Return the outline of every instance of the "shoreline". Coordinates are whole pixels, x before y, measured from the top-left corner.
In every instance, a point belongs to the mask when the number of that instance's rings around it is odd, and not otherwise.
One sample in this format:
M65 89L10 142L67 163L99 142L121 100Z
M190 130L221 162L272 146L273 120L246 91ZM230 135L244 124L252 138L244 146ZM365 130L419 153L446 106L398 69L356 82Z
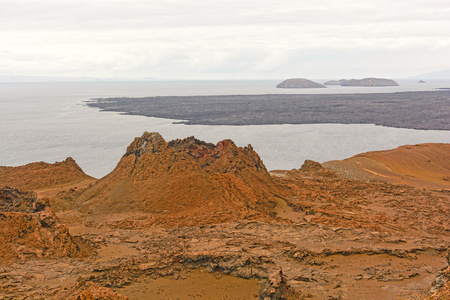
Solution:
M180 120L178 123L189 125L230 125L235 126L252 125L317 124L371 124L389 127L423 130L450 130L450 90L432 91L381 93L353 94L279 94L245 95L178 96L137 97L94 98L84 103L89 107L97 108L101 111L110 111L130 115Z

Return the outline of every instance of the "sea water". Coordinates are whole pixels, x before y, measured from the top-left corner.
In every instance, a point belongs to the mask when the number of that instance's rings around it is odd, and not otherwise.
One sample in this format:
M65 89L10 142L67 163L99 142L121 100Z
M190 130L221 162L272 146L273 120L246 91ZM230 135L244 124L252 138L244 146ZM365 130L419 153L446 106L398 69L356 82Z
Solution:
M308 89L296 90L275 88L277 81L161 81L139 82L25 83L0 83L0 166L16 166L38 161L52 162L61 161L70 156L74 158L83 170L88 174L99 178L112 171L134 137L141 136L144 131L157 131L168 141L173 139L194 136L207 142L215 143L224 139L232 139L239 147L251 144L262 159L269 170L299 168L306 158L321 162L338 159L343 159L362 152L390 149L406 144L413 144L429 142L438 143L450 143L450 131L401 129L365 124L258 125L246 126L213 126L173 124L180 120L174 120L125 115L112 112L103 112L86 106L85 102L92 98L105 97L117 97L207 95L305 93L380 93L408 91L433 90L450 86L450 82L440 81L424 84L410 81L401 83L399 87L330 87L326 89Z

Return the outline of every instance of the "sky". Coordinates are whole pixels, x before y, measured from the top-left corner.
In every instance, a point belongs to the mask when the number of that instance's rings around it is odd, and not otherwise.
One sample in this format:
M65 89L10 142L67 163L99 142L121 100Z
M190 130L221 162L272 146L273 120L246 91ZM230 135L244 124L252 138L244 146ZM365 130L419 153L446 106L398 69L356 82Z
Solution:
M108 78L205 79L281 79L295 77L329 79L374 77L402 78L423 73L450 69L450 0L307 0L136 0L0 0L0 76L82 76Z

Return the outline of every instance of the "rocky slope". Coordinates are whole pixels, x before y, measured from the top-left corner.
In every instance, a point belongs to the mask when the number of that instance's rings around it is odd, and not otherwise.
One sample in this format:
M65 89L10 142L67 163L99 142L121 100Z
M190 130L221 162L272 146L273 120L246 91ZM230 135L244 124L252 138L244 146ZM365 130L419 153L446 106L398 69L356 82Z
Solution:
M441 300L450 299L450 267L447 268L442 270L441 270L435 281L433 283L432 288L428 296L423 299L426 300ZM447 259L450 265L450 263L449 256L447 256Z
M32 163L22 166L14 167L0 166L0 186L8 186L27 191L45 191L58 190L58 186L64 189L78 185L81 185L95 181L95 179L87 175L83 171L70 156L66 160L52 164L41 162Z
M91 250L87 244L78 238L74 238L70 235L67 227L61 224L52 210L45 201L38 200L34 194L7 187L5 187L0 190L0 261L3 263L20 259L41 258L80 257L87 256Z
M83 212L89 212L93 215L132 212L146 213L147 225L153 223L164 224L168 226L193 225L204 223L215 223L239 219L270 218L277 201L277 196L280 192L259 157L250 145L244 148L239 148L231 140L224 140L215 145L200 141L192 137L167 143L158 133L146 132L129 146L115 169L82 194L79 201ZM133 226L138 226L133 220Z
M280 83L275 87L280 88L325 88L327 87L319 83L314 82L310 80L302 78L291 78L293 79L288 79Z
M288 171L271 171L273 175L277 177L281 185L290 189L286 201L293 210L300 213L307 220L324 224L348 228L363 228L374 231L390 232L406 236L440 236L445 239L449 236L447 231L450 226L448 215L450 211L449 201L450 189L439 191L434 193L428 190L417 189L411 186L390 184L382 181L364 182L348 180L338 176L333 172L325 169L318 163L308 162L301 169Z

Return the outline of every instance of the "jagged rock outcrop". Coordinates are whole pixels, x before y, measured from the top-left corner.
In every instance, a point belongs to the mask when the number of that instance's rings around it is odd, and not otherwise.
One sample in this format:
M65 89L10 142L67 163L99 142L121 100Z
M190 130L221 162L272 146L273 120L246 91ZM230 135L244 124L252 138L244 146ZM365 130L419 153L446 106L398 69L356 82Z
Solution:
M300 171L318 171L323 170L323 169L322 165L318 162L317 162L310 160L305 160L304 164L301 166Z
M440 272L440 273L434 282L431 291L430 295L429 295L423 299L426 300L443 300L450 299L450 267L448 267L448 268Z
M74 257L79 257L86 256L89 246L80 239L71 236L68 229L60 223L53 211L44 200L38 200L34 194L7 187L0 188L0 262L10 262L18 259L37 258Z
M3 187L0 191L0 212L6 212L29 213L34 213L45 210L47 203L44 201L37 200L35 195L29 192L22 191L18 189L7 187Z
M23 166L13 167L0 166L0 186L8 186L17 188L23 190L30 191L45 188L55 187L55 186L72 183L78 183L87 180L93 180L93 178L84 173L74 160L70 156L66 160L52 164L40 162L31 163Z
M280 88L325 88L327 87L319 83L314 82L310 80L302 78L293 78L291 79L287 79L280 83L275 87Z
M299 170L304 176L313 177L321 176L322 177L336 177L336 174L332 171L326 169L318 162L310 160L305 160L304 164L303 164Z
M392 79L376 78L365 78L363 79L357 79L343 80L345 79L339 80L342 86L398 86L399 84L393 80Z
M283 274L282 270L275 270L270 273L267 280L263 281L259 294L260 299L282 300L283 299L291 300L298 299L302 299L301 293L292 289L287 282L287 277Z
M280 192L258 155L251 146L239 148L230 140L224 140L215 145L199 141L193 137L167 142L157 133L145 132L141 137L134 140L114 170L81 195L82 211L97 214L133 212L141 212L152 215L155 222L169 226L218 222L245 218L266 217L273 215L272 210L276 203L276 196Z
M450 299L450 267L447 267L439 272L439 273L432 285L432 287L430 291L428 296L423 299L426 300L441 300ZM450 247L447 251L446 257L447 261L447 264L450 265Z

